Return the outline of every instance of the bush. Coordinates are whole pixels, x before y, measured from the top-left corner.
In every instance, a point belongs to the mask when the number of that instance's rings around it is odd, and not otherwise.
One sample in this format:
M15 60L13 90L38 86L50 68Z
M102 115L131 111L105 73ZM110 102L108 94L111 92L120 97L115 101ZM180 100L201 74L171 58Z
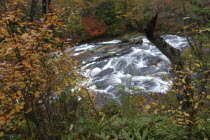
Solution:
M0 45L0 127L0 136L6 135L3 138L17 137L21 137L35 139L56 139L69 132L69 127L74 123L77 118L77 109L79 106L78 96L83 99L83 93L87 93L86 88L82 87L79 81L85 80L81 73L82 73L75 60L69 59L69 54L64 54L63 49L68 46L66 40L59 36L59 31L64 30L65 25L56 13L49 13L37 22L27 22L20 20L25 16L20 9L17 8L20 1L11 1L12 3L5 12L0 14L0 33L1 40Z

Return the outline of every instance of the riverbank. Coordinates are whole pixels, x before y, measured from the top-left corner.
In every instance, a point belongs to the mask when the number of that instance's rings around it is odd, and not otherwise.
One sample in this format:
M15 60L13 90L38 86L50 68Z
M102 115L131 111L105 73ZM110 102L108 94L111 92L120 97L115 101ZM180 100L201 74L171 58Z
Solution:
M132 31L127 31L119 35L115 36L100 36L93 38L90 39L85 41L80 42L79 44L90 43L94 43L99 42L112 40L117 39L121 40L122 39L126 37L127 38L134 38L140 36L144 36L145 34L144 32ZM158 33L162 35L169 34L178 35L178 36L182 37L186 36L184 34L184 32L171 32L169 33L165 31L163 32L164 31Z
M79 46L75 47L75 59L80 60L81 64L86 68L92 78L91 86L95 93L99 93L97 101L99 104L103 104L104 101L103 96L105 95L114 99L121 100L121 94L143 94L147 95L149 93L167 93L170 89L171 82L169 68L170 70L170 61L144 36L138 36L139 34L136 36L130 35L127 39L117 40L116 39L112 40L93 43L89 43ZM178 49L182 50L188 46L187 42L185 38L174 35L163 35L163 38L173 46Z

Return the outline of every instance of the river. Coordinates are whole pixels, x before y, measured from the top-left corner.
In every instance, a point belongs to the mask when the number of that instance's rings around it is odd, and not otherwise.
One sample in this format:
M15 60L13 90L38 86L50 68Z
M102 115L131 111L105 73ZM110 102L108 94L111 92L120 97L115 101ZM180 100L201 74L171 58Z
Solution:
M113 98L119 98L122 93L136 94L153 92L160 93L165 93L169 90L172 83L170 79L170 63L169 59L165 56L144 36L139 36L130 40L136 40L142 37L143 43L141 44L129 43L124 43L120 40L114 40L95 43L84 44L79 46L74 47L74 55L79 55L83 53L88 50L95 50L105 45L110 46L120 44L121 46L126 45L130 47L121 54L108 58L98 61L93 61L99 58L104 56L107 52L100 53L100 54L89 57L84 63L90 62L84 66L85 71L91 76L90 86L99 96L103 95L107 95ZM171 45L176 48L182 50L188 47L188 44L185 38L175 35L163 35L162 37ZM110 54L110 50L106 49L108 50ZM117 50L114 50L112 53Z

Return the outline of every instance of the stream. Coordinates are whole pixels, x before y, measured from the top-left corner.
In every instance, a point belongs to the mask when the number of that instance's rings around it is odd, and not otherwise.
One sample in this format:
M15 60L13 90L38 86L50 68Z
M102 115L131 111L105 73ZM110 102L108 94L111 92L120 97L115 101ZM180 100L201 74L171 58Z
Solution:
M170 79L170 63L169 59L165 56L144 36L140 36L129 40L136 40L142 38L143 42L142 44L128 43L124 43L120 40L114 40L95 43L84 44L73 48L75 56L78 56L85 52L90 51L98 50L101 48L103 48L101 52L91 56L86 59L83 63L87 63L84 66L85 71L91 76L91 82L90 80L91 87L98 95L100 99L104 95L109 96L113 98L119 98L121 94L126 93L134 94L155 92L158 93L166 93L170 89L170 85L172 85L172 81ZM171 45L176 48L182 50L188 47L188 44L185 38L175 35L163 35L162 37ZM115 56L98 61L94 61L101 57L114 53L119 50L115 48L122 48L122 46L128 46L128 49L121 52ZM114 49L107 49L115 45Z

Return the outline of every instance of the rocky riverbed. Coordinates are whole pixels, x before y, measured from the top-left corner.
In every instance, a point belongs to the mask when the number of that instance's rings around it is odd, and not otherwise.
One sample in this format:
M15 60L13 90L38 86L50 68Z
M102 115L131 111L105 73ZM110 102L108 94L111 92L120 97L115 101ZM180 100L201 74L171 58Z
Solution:
M172 83L170 79L170 61L150 42L143 36L138 37L125 40L114 40L95 43L84 44L73 48L74 52L74 57L78 60L80 60L83 66L87 72L92 77L90 83L93 90L98 94L98 98L102 101L101 97L105 95L109 97L115 98L119 98L123 94L127 93L132 94L139 94L141 93L146 94L150 92L165 93L169 90ZM184 37L180 37L176 35L163 35L162 37L170 44L174 47L178 49L182 50L188 47L188 43Z

